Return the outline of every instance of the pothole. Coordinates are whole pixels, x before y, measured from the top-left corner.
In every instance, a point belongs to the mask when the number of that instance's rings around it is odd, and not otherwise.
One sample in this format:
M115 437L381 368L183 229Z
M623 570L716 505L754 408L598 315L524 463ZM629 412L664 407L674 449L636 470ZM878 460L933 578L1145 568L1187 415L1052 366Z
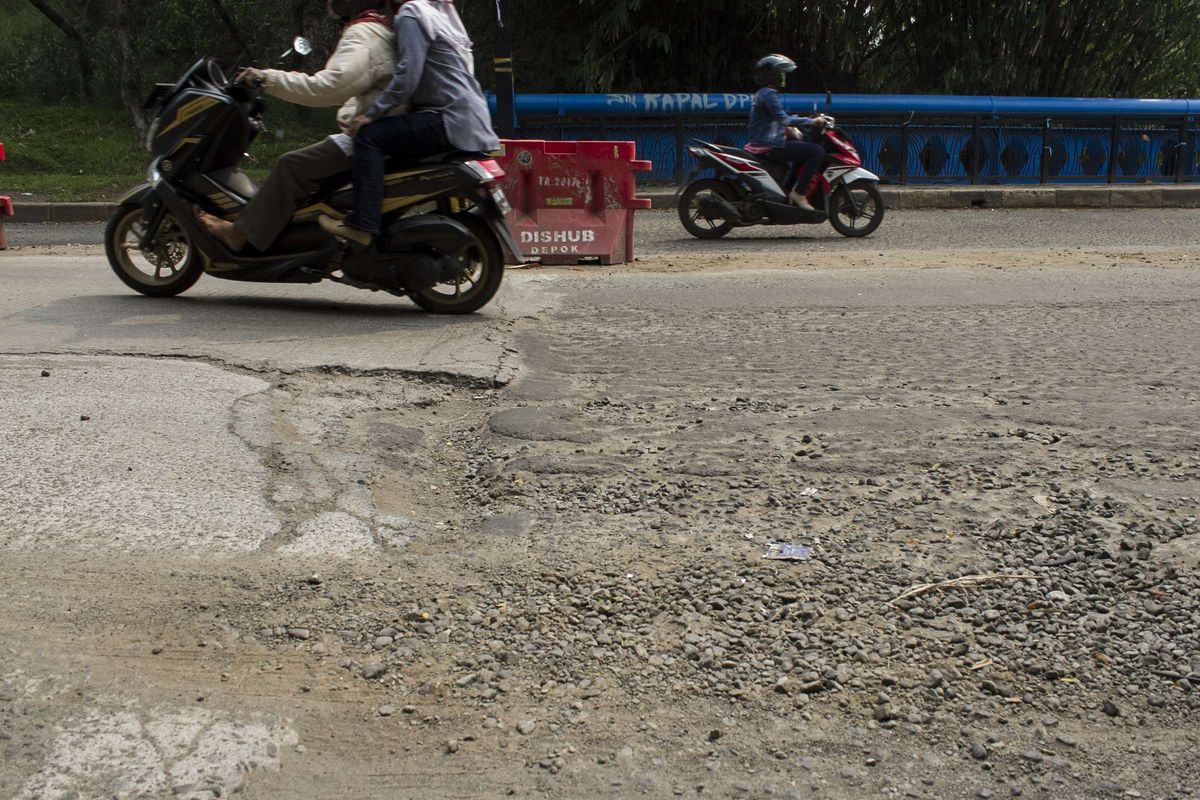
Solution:
M452 466L462 458L449 440L480 425L497 393L493 390L470 388L437 381L413 381L391 375L310 372L282 376L270 390L242 398L234 407L232 428L270 470L263 493L281 522L280 534L263 543L262 549L301 558L360 558L406 545L431 530L475 515L458 488L464 472Z

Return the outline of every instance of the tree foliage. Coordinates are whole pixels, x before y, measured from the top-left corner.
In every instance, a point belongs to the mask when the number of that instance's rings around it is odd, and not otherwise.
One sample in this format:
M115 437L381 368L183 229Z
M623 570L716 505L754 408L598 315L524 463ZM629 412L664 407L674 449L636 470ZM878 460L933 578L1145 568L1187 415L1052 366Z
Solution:
M1200 57L1200 0L1005 0L892 0L763 0L731 3L726 0L512 0L516 14L514 41L517 91L584 92L673 91L747 91L752 61L765 52L787 52L801 65L789 88L795 91L876 92L1095 96L1179 96L1200 94L1194 66ZM321 0L0 0L6 30L0 33L0 94L66 100L93 98L133 109L151 82L170 80L201 55L218 55L228 63L315 69L338 35L338 23L327 16ZM489 86L496 0L457 0L478 47L478 75ZM281 57L295 35L313 37L318 51L306 61Z

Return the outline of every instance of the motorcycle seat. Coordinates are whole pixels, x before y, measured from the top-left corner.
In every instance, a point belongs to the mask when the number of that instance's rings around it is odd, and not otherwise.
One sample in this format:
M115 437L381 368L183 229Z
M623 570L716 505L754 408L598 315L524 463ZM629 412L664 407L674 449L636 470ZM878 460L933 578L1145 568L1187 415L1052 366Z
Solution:
M385 161L385 173L399 172L417 167L440 163L453 163L487 158L482 153L451 150L430 156L415 163L403 157L391 157ZM301 207L328 197L336 192L349 189L352 181L352 172L347 171L330 177L321 182L317 190L302 201Z
M776 166L777 162L772 161L761 154L753 153L740 147L717 145L715 149L731 155L747 159L766 166Z
M456 150L450 150L444 152L435 154L419 161L418 164L448 163L475 160L487 157L480 153Z

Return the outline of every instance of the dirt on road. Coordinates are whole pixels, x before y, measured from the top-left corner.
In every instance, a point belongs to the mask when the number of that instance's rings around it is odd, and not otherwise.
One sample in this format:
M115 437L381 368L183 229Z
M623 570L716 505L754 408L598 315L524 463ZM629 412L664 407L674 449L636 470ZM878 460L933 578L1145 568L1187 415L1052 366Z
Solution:
M52 348L8 338L0 365L0 797L226 797L890 797L1193 798L1200 792L1190 760L1200 738L1200 444L1193 429L1200 401L1199 254L1190 245L931 249L907 246L808 255L767 243L749 255L653 251L634 267L514 271L506 291L550 297L503 324L459 331L503 346L473 351L518 363L511 371L422 375L408 368L286 367L193 340L161 360L179 327L226 320L222 298L154 304L182 311L165 320L103 300ZM114 353L115 331L132 318L138 356ZM7 318L43 322L55 306L41 302ZM768 559L772 544L796 545L795 560ZM314 308L287 307L324 327ZM379 330L355 334L378 351ZM101 333L104 356L86 353Z

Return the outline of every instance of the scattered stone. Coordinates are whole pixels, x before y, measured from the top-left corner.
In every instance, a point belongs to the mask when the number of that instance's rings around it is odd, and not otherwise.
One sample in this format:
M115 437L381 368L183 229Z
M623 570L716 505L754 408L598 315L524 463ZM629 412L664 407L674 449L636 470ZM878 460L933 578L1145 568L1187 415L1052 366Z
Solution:
M362 677L369 680L378 678L385 674L387 670L387 665L381 662L372 662L363 667L361 674Z
M50 377L51 375L50 371L48 370L43 369L42 371L41 369L41 377L43 378Z
M286 633L290 638L300 640L308 640L310 637L310 632L308 629L300 628L289 628Z
M1102 706L1102 710L1107 716L1115 718L1121 714L1120 708L1111 700L1105 700Z
M386 704L378 708L379 717L389 717L395 714L396 710L395 706L390 704Z
M529 735L536 729L536 721L532 719L526 719L517 722L516 727L517 732L522 735Z
M989 752L985 745L981 743L975 743L971 745L970 751L973 758L977 760L984 760L988 758Z

